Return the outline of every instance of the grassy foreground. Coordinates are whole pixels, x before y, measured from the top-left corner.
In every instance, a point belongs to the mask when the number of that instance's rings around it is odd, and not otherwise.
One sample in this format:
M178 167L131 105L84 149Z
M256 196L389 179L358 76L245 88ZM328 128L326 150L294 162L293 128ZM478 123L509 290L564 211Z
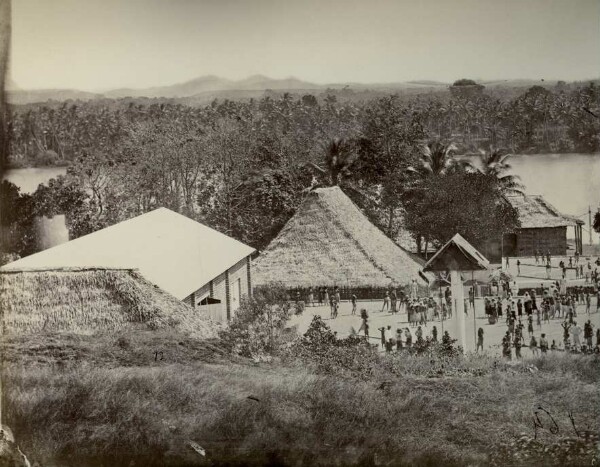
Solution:
M423 356L389 357L368 379L326 374L311 365L288 362L255 363L225 356L215 343L202 343L168 334L141 333L127 337L38 336L3 341L4 420L13 430L18 443L29 459L44 466L213 465L488 465L502 459L501 465L525 465L540 462L527 455L510 457L525 444L535 443L550 452L557 443L572 442L578 429L581 438L600 431L600 359L596 356L556 355L509 365L489 357L469 357L455 362L456 372L439 371L440 377L430 377L437 362ZM548 457L546 465L589 465L598 446L576 457L559 459ZM534 443L534 412L540 404L551 415L538 411L541 426ZM385 370L391 364L396 366L395 377ZM205 449L203 457L191 445ZM473 367L479 371L461 371Z

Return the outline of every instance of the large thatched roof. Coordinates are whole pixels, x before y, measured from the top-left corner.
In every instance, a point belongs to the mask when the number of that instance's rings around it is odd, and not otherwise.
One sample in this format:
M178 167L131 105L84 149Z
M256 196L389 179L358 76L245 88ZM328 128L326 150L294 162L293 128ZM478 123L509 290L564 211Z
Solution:
M342 286L388 286L392 284L406 284L415 279L420 283L425 283L419 274L422 268L421 264L408 253L397 245L372 224L351 200L337 187L317 189L309 193L297 212L254 263L254 280L257 285L280 281L288 287L327 286L336 284Z
M561 213L541 196L537 195L516 195L507 197L508 202L517 210L522 229L523 228L548 228L568 226L574 226L578 224L583 224L584 222L576 218Z
M146 280L137 271L110 269L69 269L0 271L0 308L2 312L2 333L32 333L50 331L63 331L86 334L122 329L132 326L154 329L171 328L194 337L203 338L215 337L217 326L198 312Z

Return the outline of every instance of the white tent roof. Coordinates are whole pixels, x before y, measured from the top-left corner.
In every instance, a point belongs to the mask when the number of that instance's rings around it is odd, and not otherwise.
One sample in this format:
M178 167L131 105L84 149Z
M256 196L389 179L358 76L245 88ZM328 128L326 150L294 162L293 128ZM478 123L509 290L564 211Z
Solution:
M254 249L217 231L166 208L160 208L153 211L5 265L2 269L84 267L135 268L147 279L179 299L183 299L252 253Z

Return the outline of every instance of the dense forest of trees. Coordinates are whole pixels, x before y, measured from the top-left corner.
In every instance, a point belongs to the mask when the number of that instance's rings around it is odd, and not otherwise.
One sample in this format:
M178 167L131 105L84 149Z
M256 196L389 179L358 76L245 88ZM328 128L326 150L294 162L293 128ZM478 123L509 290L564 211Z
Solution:
M129 101L70 103L14 108L9 123L12 166L67 164L67 177L60 177L31 196L18 195L8 184L3 185L3 201L22 211L3 228L27 230L28 219L36 215L66 214L71 239L163 205L204 223L260 249L267 245L293 213L310 187L338 183L392 239L403 221L419 245L444 241L450 229L458 230L473 241L481 241L487 232L515 228L515 217L499 199L506 190L518 189L518 184L501 173L487 172L453 162L456 155L486 150L483 167L493 166L485 162L510 152L600 151L599 89L592 84L570 89L533 87L513 100L501 101L489 96L481 86L458 82L452 88L465 87L446 96L421 96L407 101L392 95L361 103L339 102L333 94L320 99L308 94L299 98L286 94L277 99L266 97L246 102L222 101L201 108L167 103L144 105ZM5 240L4 250L23 255L34 249L26 234ZM490 219L479 222L477 229L465 225L463 212L480 212L483 208ZM441 194L463 204L436 213ZM455 187L470 186L469 196ZM465 206L476 198L479 206ZM418 193L430 192L425 198Z

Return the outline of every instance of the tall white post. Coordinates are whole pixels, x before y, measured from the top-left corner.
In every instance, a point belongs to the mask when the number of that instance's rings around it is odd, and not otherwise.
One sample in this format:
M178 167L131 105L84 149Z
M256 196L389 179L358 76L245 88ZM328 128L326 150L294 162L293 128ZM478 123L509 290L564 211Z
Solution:
M463 350L467 352L466 328L466 324L464 306L464 293L463 284L460 276L460 272L452 269L451 273L451 291L453 303L453 317L454 327L458 341L458 344L462 346Z

